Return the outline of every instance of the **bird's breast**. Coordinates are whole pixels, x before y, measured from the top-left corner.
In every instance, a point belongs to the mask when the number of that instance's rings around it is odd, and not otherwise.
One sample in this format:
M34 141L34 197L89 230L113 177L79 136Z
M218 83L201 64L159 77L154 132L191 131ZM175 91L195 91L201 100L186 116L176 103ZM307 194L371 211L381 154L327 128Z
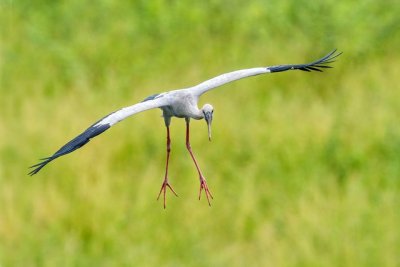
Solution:
M193 99L185 97L180 97L182 98L177 99L170 105L162 108L164 117L165 116L183 118L190 118L199 119L201 118L199 109L198 109L196 101L193 101Z

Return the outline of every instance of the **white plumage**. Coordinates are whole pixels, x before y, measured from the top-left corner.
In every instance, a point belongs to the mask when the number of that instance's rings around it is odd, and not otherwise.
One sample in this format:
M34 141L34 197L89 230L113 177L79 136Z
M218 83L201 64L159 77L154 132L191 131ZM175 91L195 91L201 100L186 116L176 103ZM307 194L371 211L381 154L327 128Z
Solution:
M33 175L40 171L43 167L53 160L66 154L70 153L88 143L90 139L102 133L115 124L128 117L147 110L157 108L162 109L164 120L167 130L167 158L165 176L159 195L163 192L164 198L164 209L165 207L165 195L167 186L176 195L168 181L168 168L170 149L170 139L169 128L172 117L185 118L186 122L186 146L194 162L199 175L200 183L200 188L199 199L204 189L209 205L212 197L205 179L192 152L189 140L189 125L190 119L194 119L198 120L203 119L207 122L209 138L211 139L211 124L213 116L213 107L209 104L205 104L202 108L198 109L198 100L201 95L210 90L231 82L248 77L268 73L280 72L290 70L315 71L322 71L323 68L331 68L331 66L325 65L333 62L333 60L341 54L335 50L320 59L308 64L288 65L282 65L266 67L262 67L239 70L223 74L203 82L193 87L151 95L141 102L128 107L123 108L108 115L95 123L79 135L63 146L51 156L44 159L39 163L30 167L34 169L28 174Z

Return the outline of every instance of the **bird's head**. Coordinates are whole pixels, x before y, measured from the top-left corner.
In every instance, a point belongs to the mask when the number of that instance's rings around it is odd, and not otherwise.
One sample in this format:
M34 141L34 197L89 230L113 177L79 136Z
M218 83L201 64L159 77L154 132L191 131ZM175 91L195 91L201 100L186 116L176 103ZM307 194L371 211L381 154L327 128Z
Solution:
M205 104L202 108L202 111L203 115L208 127L208 133L209 139L211 142L211 125L213 117L213 110L214 112L213 106L209 104Z

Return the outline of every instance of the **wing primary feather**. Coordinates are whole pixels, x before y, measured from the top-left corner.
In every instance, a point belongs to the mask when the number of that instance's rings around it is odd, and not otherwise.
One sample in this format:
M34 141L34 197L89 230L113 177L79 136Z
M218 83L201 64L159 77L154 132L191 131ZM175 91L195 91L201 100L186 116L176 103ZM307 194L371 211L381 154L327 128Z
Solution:
M316 65L313 67L324 68L334 68L332 66L320 65Z
M316 71L323 72L323 71L319 69L315 66L316 67L307 67L307 69Z
M317 71L322 72L321 68L332 68L332 66L325 65L335 62L334 58L335 59L342 54L342 52L338 53L336 53L337 49L335 49L323 57L313 62L306 64L283 65L272 66L267 68L271 73L276 72L280 72L290 70L300 70L309 72L312 71Z
M72 152L88 143L90 139L102 133L107 130L111 126L108 124L101 124L99 125L95 124L87 129L82 133L73 139L63 146L51 156L46 158L41 158L42 162L36 164L31 166L30 168L35 168L29 172L29 175L33 175L40 171L42 168L50 162L59 157Z

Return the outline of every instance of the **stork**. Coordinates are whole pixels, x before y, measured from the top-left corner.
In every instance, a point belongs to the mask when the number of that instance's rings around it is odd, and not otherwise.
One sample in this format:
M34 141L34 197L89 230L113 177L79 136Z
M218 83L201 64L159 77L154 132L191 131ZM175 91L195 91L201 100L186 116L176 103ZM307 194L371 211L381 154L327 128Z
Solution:
M63 146L51 156L44 158L38 163L30 167L29 175L33 175L37 173L47 164L61 156L65 155L74 151L88 143L91 139L104 132L117 123L131 116L144 111L156 108L161 108L166 128L167 142L166 146L167 150L165 174L157 199L163 194L163 206L166 207L166 192L168 187L175 196L177 195L168 180L168 167L171 148L170 129L171 117L185 118L186 124L186 147L194 163L198 173L200 182L199 199L200 201L203 189L208 203L211 206L210 200L213 198L205 178L193 153L190 143L190 133L189 129L190 119L200 120L203 119L207 122L208 137L211 142L211 126L213 118L213 113L214 107L210 104L206 104L200 108L198 106L199 99L204 93L228 83L244 78L261 74L281 72L291 70L299 70L308 72L313 71L317 71L322 72L323 69L332 68L328 64L333 62L342 53L337 53L336 49L323 57L310 63L304 64L296 64L280 65L265 67L260 67L238 70L220 75L192 87L165 92L151 95L139 103L123 108L111 113L93 124L88 128Z

